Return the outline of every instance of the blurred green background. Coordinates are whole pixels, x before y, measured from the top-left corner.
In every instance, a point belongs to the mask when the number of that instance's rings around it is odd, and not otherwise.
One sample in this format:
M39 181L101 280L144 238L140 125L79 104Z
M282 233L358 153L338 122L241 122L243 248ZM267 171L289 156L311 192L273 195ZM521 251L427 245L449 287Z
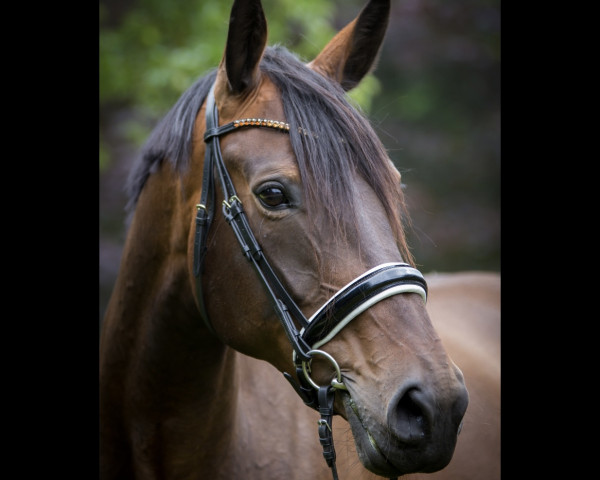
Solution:
M390 23L377 68L351 96L365 110L398 169L402 172L413 227L406 235L421 271L500 270L500 0L392 0ZM100 320L116 277L125 236L125 179L138 151L154 125L196 79L218 64L223 52L232 0L100 0L99 25L99 248ZM355 17L368 0L262 0L269 27L269 44L282 44L309 62L336 32Z

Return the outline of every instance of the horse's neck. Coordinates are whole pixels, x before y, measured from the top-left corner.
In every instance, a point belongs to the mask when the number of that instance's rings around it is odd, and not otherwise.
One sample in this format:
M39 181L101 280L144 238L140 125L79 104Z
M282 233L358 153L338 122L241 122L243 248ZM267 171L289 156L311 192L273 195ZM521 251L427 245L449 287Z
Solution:
M176 188L177 180L151 176L140 198L124 249L119 275L103 321L100 350L100 413L103 417L101 436L101 454L108 459L101 462L103 466L114 465L113 470L122 473L134 470L146 478L154 478L154 471L168 472L186 478L185 471L200 468L209 471L211 462L215 462L215 449L226 449L235 430L228 424L237 411L236 354L207 331L198 313L188 270L187 247L191 215L180 216L182 196L166 189ZM213 450L205 448L212 444Z
M106 343L102 350L100 379L102 387L100 413L103 418L102 446L107 456L114 459L102 464L123 464L142 478L153 479L160 471L170 478L194 478L190 472L218 472L236 433L235 425L230 420L236 417L238 399L237 395L236 352L223 345L206 330L199 317L189 315L189 307L173 304L171 298L175 290L146 293L141 296L155 299L150 306L134 299L130 308L125 305L113 307L105 321L112 322L104 332ZM115 311L119 314L128 313L131 317L113 316ZM141 297L132 289L132 297Z
M187 339L191 350L199 344L193 342L204 336L197 315L187 264L187 230L181 225L184 221L181 196L177 194L177 178L169 169L163 166L163 172L150 176L140 196L124 248L119 272L103 322L101 341L101 366L108 368L118 362L122 371L127 371L130 361L140 365L141 373L147 368L157 369L159 375L188 350ZM116 368L110 375L118 376ZM153 362L165 364L159 367Z

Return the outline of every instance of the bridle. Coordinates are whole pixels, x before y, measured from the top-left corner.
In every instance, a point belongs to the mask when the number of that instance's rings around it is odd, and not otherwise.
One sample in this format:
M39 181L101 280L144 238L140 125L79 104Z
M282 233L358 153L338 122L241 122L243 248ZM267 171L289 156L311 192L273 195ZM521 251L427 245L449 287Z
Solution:
M245 256L258 274L273 307L293 348L293 359L299 383L286 371L284 375L307 406L320 412L319 435L324 457L336 480L335 453L331 428L334 398L336 389L348 390L343 382L339 366L332 356L319 348L330 340L354 318L379 301L400 293L419 293L426 302L427 285L423 276L418 270L405 263L386 263L378 266L361 275L341 289L323 305L311 318L307 319L279 280L263 253L249 225L244 211L222 157L219 137L238 129L248 127L260 127L273 128L285 133L289 132L290 127L287 123L264 119L248 119L238 120L219 126L213 86L206 99L206 130L204 136L206 147L200 203L196 205L197 210L194 249L194 274L196 278L196 291L202 317L210 331L215 332L205 309L200 278L207 249L207 236L215 211L214 173L216 169L223 193L222 212L226 220L232 228ZM321 356L330 361L336 370L336 376L329 385L319 386L310 378L310 364L314 356Z

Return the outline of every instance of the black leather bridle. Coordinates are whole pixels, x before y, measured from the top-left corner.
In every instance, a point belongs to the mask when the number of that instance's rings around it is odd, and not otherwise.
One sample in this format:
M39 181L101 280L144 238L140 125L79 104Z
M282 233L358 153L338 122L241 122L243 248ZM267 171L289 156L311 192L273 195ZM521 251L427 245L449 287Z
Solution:
M224 197L222 204L223 215L232 228L245 256L258 274L293 349L293 359L299 383L285 371L285 376L306 405L320 412L319 434L324 456L336 480L337 476L331 426L335 389L345 389L337 362L328 353L317 349L332 338L350 321L372 305L392 295L409 292L420 294L426 302L427 285L423 276L418 270L405 263L388 263L377 266L357 278L341 289L320 308L311 318L307 319L279 280L263 253L249 225L244 211L222 157L219 140L220 136L248 126L274 128L286 133L291 129L287 123L264 119L243 119L228 123L222 126L218 126L218 110L215 102L213 85L206 99L206 131L204 135L206 146L201 197L197 209L194 254L194 274L196 278L196 291L202 317L208 328L215 333L204 305L201 282L203 260L207 250L207 236L215 211L215 193L214 180L215 170L220 181ZM331 385L319 386L310 378L310 364L313 356L322 356L328 359L336 369L337 378L333 379Z

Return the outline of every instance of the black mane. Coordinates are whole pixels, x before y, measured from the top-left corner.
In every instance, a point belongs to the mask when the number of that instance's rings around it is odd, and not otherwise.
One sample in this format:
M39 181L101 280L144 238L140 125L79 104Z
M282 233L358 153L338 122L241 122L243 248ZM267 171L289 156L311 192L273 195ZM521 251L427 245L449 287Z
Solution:
M373 187L386 209L393 229L396 233L403 258L410 263L411 257L405 242L400 218L407 218L400 189L391 172L393 167L382 144L368 121L355 107L350 105L342 87L313 71L284 47L267 47L261 62L260 68L280 90L286 119L290 126L290 138L298 163L309 211L327 210L331 222L341 233L352 220L354 195L351 179L353 172L358 172ZM151 134L142 152L142 156L129 178L128 189L130 199L128 207L132 211L148 176L167 158L180 173L185 171L190 158L195 118L216 76L215 68L186 91Z

